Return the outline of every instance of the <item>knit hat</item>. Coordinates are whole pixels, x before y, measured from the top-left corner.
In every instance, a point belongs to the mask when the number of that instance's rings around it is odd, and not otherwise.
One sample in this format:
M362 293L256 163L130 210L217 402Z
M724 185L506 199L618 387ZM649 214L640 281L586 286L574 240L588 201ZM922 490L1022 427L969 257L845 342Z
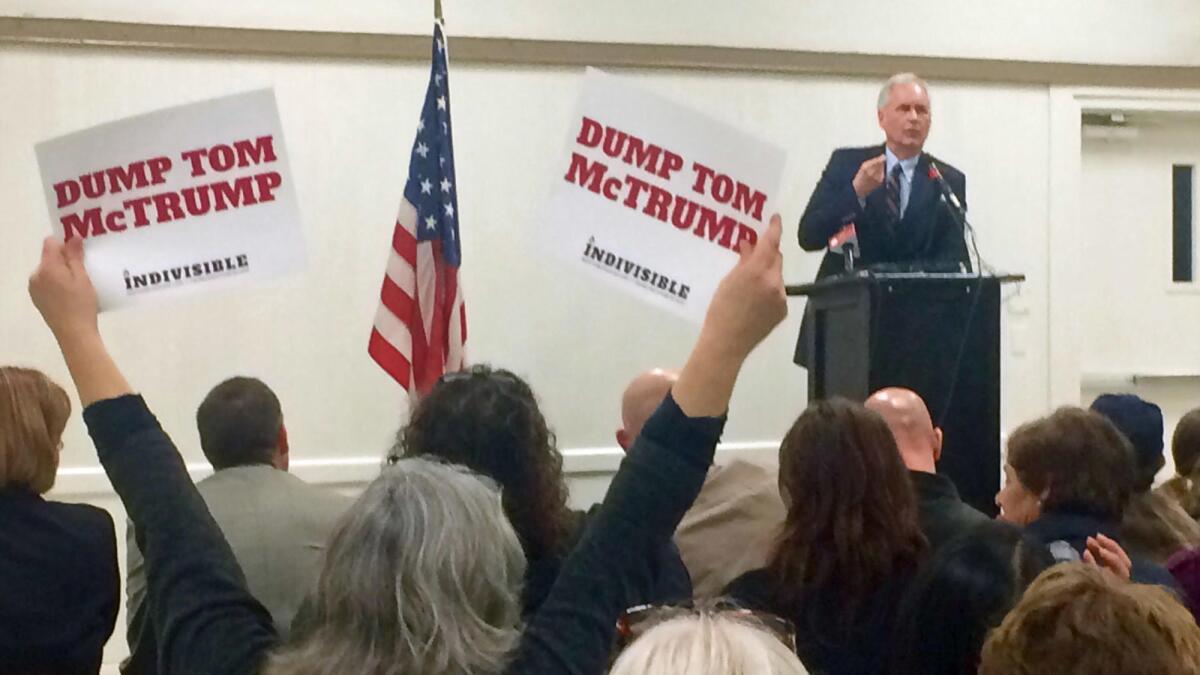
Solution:
M1163 437L1164 427L1162 412L1158 406L1131 394L1102 394L1091 404L1091 410L1102 415L1112 422L1128 439L1133 446L1138 467L1142 472L1155 471L1162 466L1164 445Z

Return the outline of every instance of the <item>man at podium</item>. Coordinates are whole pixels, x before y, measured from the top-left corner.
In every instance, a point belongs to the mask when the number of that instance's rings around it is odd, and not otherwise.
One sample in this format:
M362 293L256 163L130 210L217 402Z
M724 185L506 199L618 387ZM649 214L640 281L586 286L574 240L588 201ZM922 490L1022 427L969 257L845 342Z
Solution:
M877 107L878 122L885 135L884 144L834 150L799 222L799 243L805 251L817 251L848 239L857 239L853 253L859 267L869 266L892 271L960 271L971 267L957 208L965 208L965 176L956 168L922 151L932 120L927 84L913 73L894 74L880 90ZM828 250L815 277L819 280L844 271L847 266L842 251ZM943 183L957 199L958 204L942 203ZM799 364L808 365L802 348L797 354ZM807 332L807 311L801 334L801 345Z

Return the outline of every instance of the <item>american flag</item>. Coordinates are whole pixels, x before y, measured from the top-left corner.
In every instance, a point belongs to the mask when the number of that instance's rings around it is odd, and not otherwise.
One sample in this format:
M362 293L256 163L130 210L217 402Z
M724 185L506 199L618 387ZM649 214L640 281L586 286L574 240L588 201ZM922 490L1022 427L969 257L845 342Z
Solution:
M466 336L465 308L458 278L461 257L451 125L446 43L440 21L434 28L431 74L410 158L409 173L395 226L378 309L368 347L368 354L410 394L418 395L427 392L442 374L462 369Z

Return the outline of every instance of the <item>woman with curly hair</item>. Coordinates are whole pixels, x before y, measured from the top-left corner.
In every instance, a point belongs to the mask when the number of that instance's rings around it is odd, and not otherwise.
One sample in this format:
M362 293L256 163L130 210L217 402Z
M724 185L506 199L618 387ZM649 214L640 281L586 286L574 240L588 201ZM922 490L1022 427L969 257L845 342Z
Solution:
M837 674L879 673L884 668L898 604L927 549L927 542L920 530L916 497L889 428L878 414L848 400L832 399L814 403L802 413L783 439L779 454L779 489L789 512L767 567L743 575L732 583L726 593L746 607L768 611L793 620L797 630L797 653L810 671Z
M401 457L434 457L450 463L459 464L495 481L501 487L503 507L521 543L528 563L522 595L523 612L527 617L540 607L557 578L561 565L586 528L586 515L568 508L568 491L555 439L528 384L511 371L478 364L466 370L444 376L415 407L408 425L401 430L388 461ZM629 604L691 597L690 581L673 545L669 541Z

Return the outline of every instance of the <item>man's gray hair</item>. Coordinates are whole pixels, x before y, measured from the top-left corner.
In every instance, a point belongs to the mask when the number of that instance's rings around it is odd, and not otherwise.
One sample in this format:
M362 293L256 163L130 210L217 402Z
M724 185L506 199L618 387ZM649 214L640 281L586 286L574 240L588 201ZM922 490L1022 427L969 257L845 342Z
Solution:
M717 673L733 675L806 675L807 671L792 650L757 623L737 618L728 614L703 612L669 620L653 627L629 646L620 656L609 675L690 675L694 673Z
M883 109L889 102L892 89L897 85L910 84L917 84L928 93L928 85L924 80L914 73L908 72L896 74L890 77L884 84L880 90L877 101L877 109Z
M503 512L500 492L465 468L412 457L385 468L338 523L329 543L316 591L311 621L292 636L292 643L270 659L264 674L432 675L490 674L503 672L520 637L520 594L526 563L519 540Z

